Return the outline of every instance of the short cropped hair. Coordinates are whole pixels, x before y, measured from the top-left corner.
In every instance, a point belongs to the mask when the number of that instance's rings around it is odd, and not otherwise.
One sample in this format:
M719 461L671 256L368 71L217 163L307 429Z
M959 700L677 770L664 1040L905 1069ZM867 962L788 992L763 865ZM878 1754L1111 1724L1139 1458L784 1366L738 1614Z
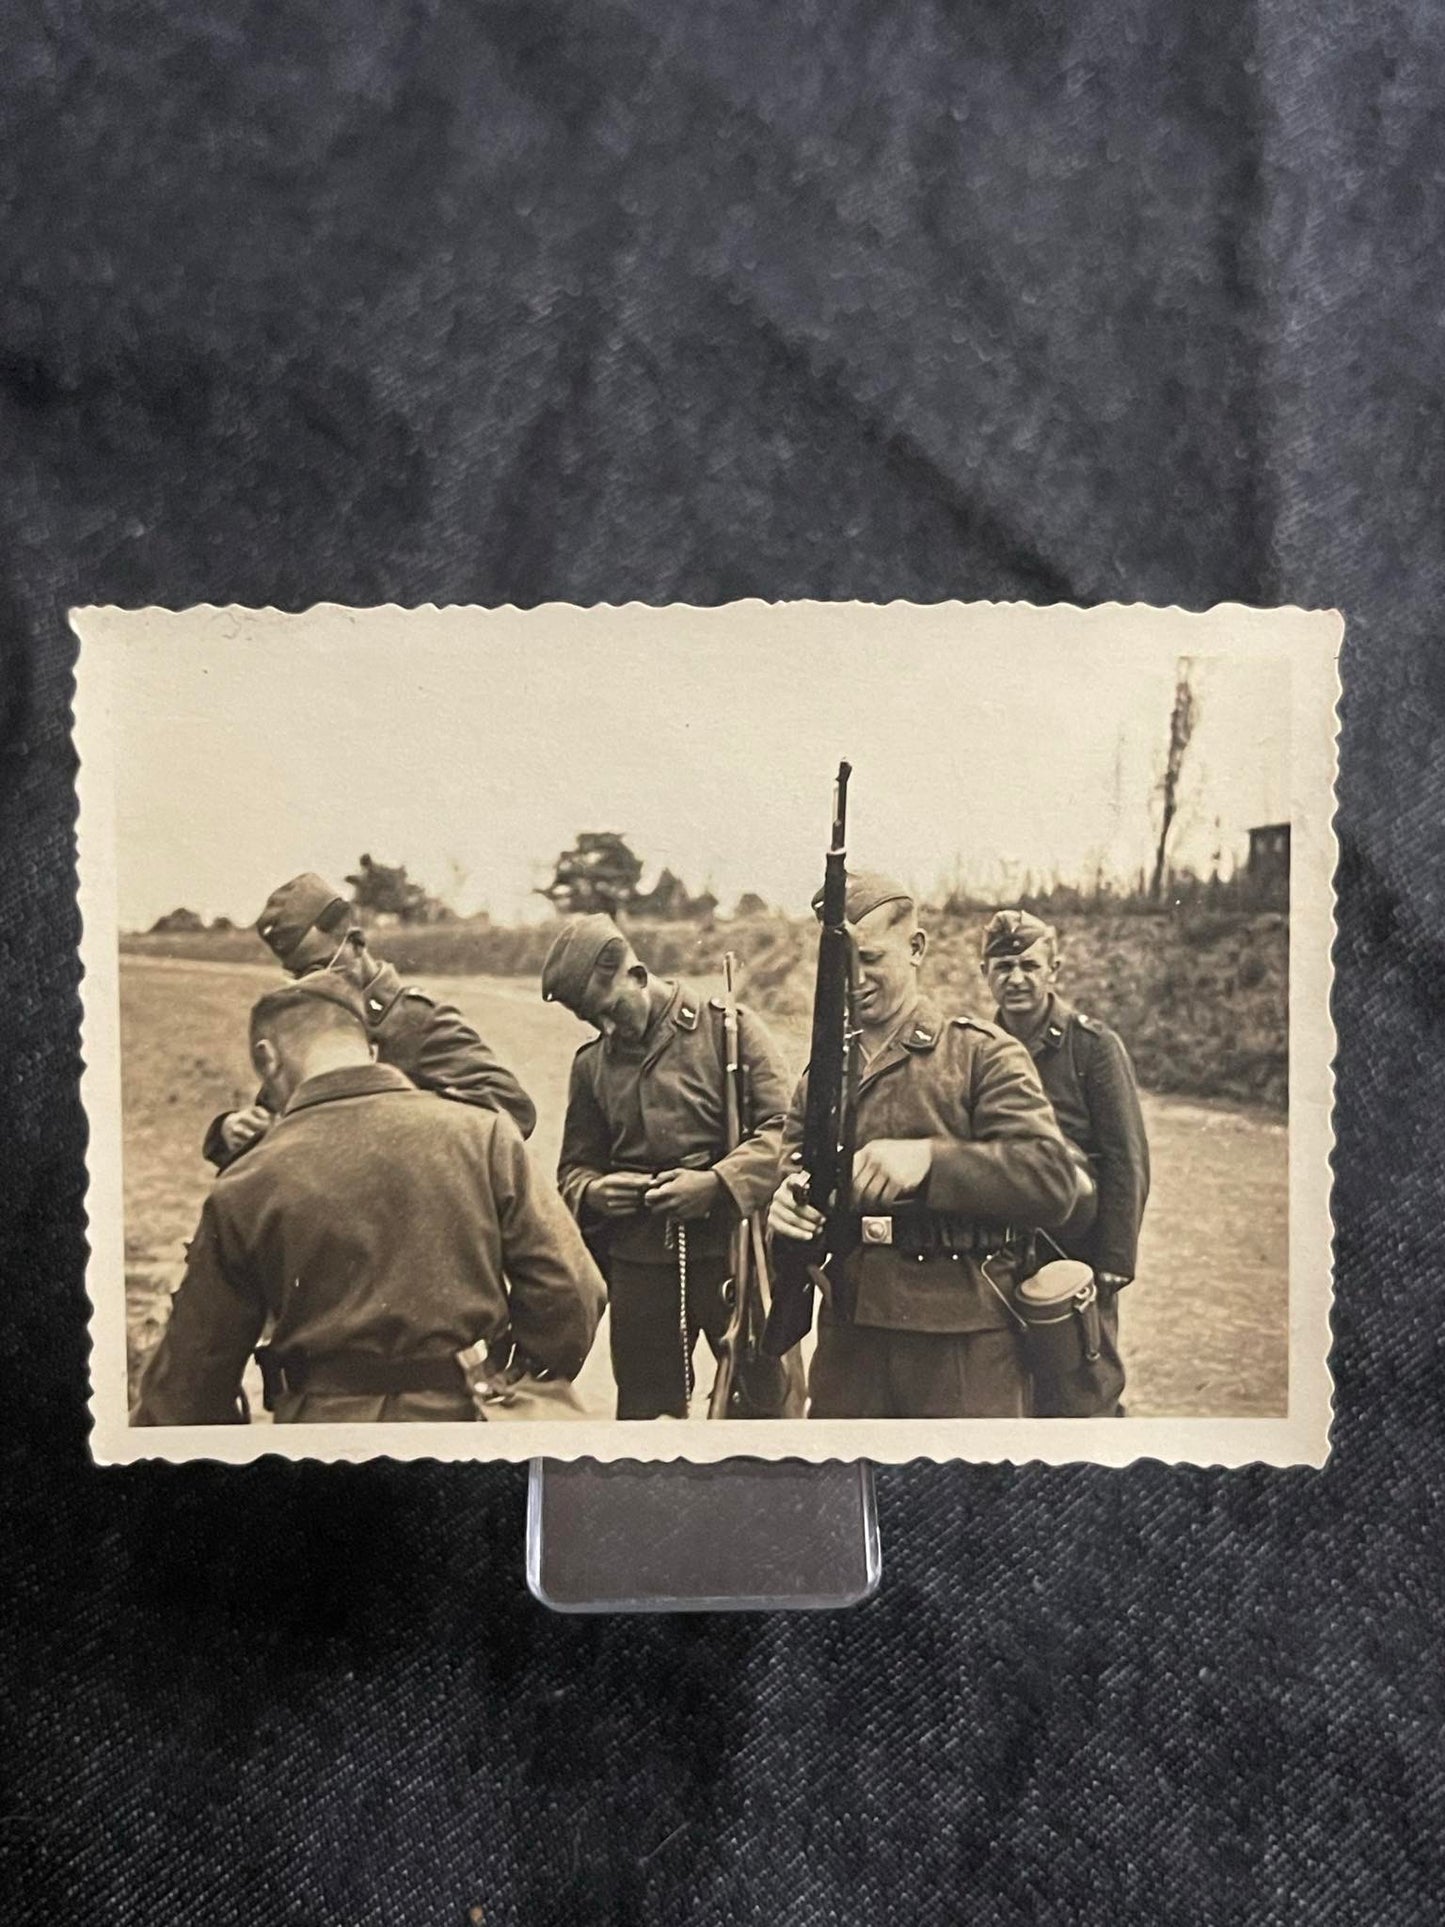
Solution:
M319 993L313 988L303 989L302 984L290 984L265 993L252 1008L250 1019L250 1036L253 1043L263 1035L280 1042L329 1035L343 1035L365 1040L368 1035L364 1013L339 997Z

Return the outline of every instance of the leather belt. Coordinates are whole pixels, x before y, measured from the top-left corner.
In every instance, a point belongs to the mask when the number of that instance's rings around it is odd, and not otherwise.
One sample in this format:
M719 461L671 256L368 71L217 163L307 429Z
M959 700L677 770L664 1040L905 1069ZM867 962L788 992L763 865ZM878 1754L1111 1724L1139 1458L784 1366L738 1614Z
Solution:
M890 1248L905 1256L983 1256L1000 1250L1016 1238L1015 1228L913 1206L878 1214L852 1214L840 1222L839 1247L848 1254L858 1249Z
M364 1353L341 1353L312 1357L293 1353L282 1355L271 1347L261 1347L255 1354L262 1373L265 1409L273 1410L278 1396L305 1393L341 1395L386 1396L412 1392L442 1392L466 1395L466 1380L454 1354L416 1358L390 1358Z

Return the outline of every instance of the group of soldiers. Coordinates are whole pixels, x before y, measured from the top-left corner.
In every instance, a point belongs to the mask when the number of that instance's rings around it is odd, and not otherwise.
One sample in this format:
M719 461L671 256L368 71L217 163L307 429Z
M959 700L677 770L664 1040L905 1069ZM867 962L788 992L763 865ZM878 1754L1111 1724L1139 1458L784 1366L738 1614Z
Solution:
M612 918L588 914L563 923L544 961L540 991L593 1028L573 1061L556 1186L540 1178L524 1146L537 1114L520 1082L464 1019L373 955L349 899L310 873L274 891L256 926L288 977L250 1012L250 1055L261 1086L254 1103L215 1118L202 1148L220 1173L205 1202L166 1330L144 1374L132 1422L157 1426L245 1422L244 1372L254 1351L277 1422L445 1421L508 1416L511 1387L568 1388L587 1358L606 1308L618 1419L687 1416L697 1334L717 1353L728 1323L734 1233L761 1213L770 1240L816 1240L823 1218L796 1170L807 1076L795 1086L767 1024L747 1005L734 1012L743 1101L735 1143L725 1140L725 1005L692 981L656 976ZM1148 1151L1132 1070L1116 1033L1062 998L1056 932L1023 909L999 910L983 930L982 967L996 1004L992 1019L945 1010L922 986L928 939L911 892L884 876L858 873L847 880L859 1060L851 1215L819 1267L822 1307L806 1373L798 1347L774 1359L755 1347L739 1364L749 1416L818 1418L1095 1417L1123 1410L1116 1298L1133 1277L1148 1182ZM1077 1367L1043 1373L1025 1344L1013 1288L1051 1256L1080 1261L1092 1275L1095 1341Z

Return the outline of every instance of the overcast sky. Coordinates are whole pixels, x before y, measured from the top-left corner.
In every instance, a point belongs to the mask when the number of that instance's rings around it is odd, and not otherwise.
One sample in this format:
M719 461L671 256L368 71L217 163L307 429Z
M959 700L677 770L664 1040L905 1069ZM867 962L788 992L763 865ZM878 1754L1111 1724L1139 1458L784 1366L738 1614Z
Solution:
M1155 831L1151 801L1167 736L1181 618L1144 611L1043 612L987 606L752 605L724 609L354 612L323 608L300 618L219 610L82 617L82 636L114 653L119 910L123 927L142 928L176 906L250 922L276 882L310 867L339 881L366 849L469 910L484 907L503 920L549 913L533 887L550 879L552 859L583 830L621 830L654 873L664 863L729 906L743 889L798 910L821 878L833 769L844 754L855 764L850 846L857 864L890 869L925 894L957 870L1002 896L1025 875L1127 874L1148 861ZM1288 815L1289 665L1246 611L1219 611L1187 639L1197 651L1198 726L1188 757L1176 857L1204 867L1220 842L1227 862L1243 858L1249 826Z

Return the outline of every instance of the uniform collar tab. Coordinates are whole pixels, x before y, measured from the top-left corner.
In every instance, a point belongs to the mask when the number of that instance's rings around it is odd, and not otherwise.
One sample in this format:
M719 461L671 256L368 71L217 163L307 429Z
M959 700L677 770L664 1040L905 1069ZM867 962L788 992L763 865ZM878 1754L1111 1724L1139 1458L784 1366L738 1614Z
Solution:
M373 977L363 986L361 994L364 1002L367 1021L370 1028L375 1029L401 995L404 987L397 971L391 964L382 962Z
M926 1053L936 1048L944 1025L939 1014L930 1004L922 1002L916 1006L904 1028L898 1033L897 1042L912 1052Z
M1066 1039L1069 1023L1073 1015L1072 1007L1055 992L1051 996L1043 1028L1039 1035L1037 1047L1056 1049L1062 1046Z

